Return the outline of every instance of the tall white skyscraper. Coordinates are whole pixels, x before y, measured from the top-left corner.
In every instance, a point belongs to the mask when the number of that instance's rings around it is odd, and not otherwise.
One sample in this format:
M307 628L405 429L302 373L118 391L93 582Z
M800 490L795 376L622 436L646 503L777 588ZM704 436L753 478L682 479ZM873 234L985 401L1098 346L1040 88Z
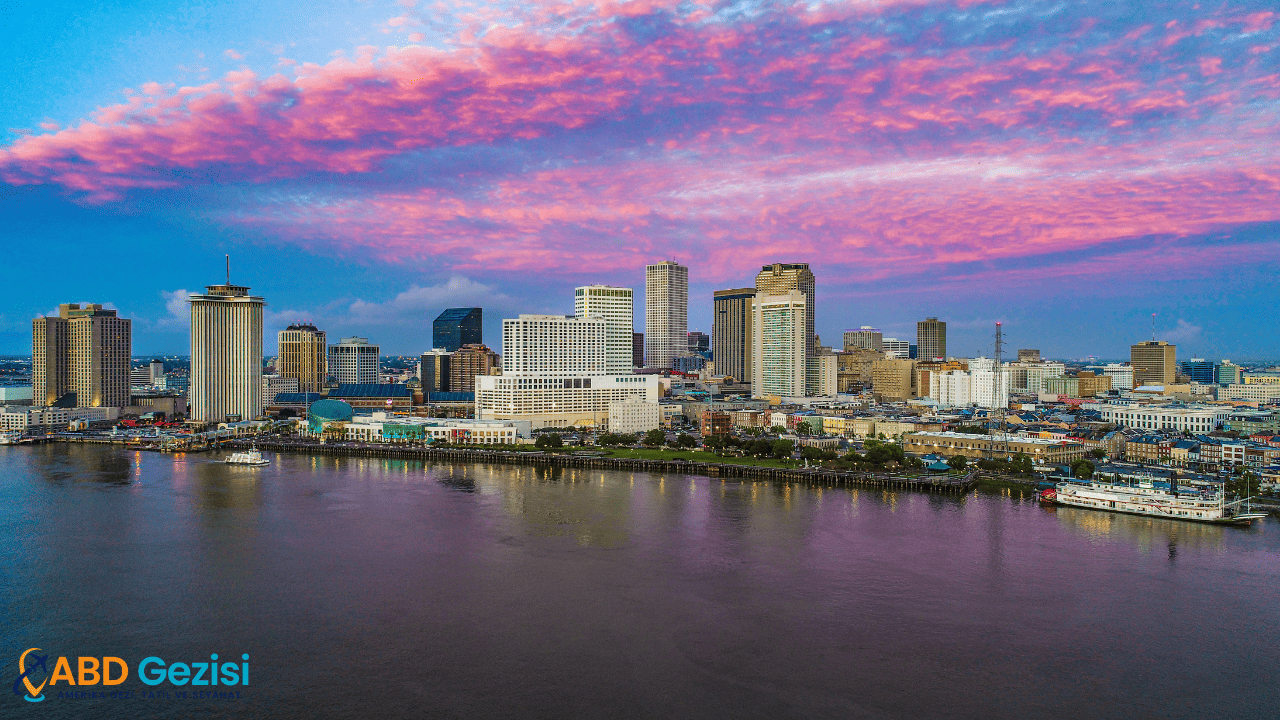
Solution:
M338 343L328 347L328 373L333 376L338 384L378 384L380 346L370 344L367 338L355 337L341 338Z
M753 318L752 349L752 394L756 397L775 396L788 397L803 397L807 395L807 298L803 292L793 290L784 294L775 295L759 294L752 301Z
M614 374L606 371L608 363L608 323L605 319L554 315L520 315L517 319L503 319L503 352L502 363L503 375L537 374L553 377L592 376ZM625 374L632 374L628 348L628 361Z
M190 296L191 324L190 419L207 423L255 419L262 416L263 298L249 295L249 287L228 284L206 286L206 294Z
M687 323L688 297L688 268L673 261L665 261L646 267L646 325L645 338L646 366L669 368L677 357L688 355Z
M633 289L596 285L575 288L575 315L584 318L600 318L606 322L606 332L605 349L607 374L629 374L634 371L632 354L634 325Z

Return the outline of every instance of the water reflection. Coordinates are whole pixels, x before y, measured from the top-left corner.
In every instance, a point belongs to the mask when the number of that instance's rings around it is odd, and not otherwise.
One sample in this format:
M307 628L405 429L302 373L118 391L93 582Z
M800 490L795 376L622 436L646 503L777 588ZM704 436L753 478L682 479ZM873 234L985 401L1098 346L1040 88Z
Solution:
M126 451L120 448L107 448L76 443L49 443L29 449L38 454L39 460L30 464L31 469L46 482L55 485L70 483L90 483L121 486L135 482L137 457L140 453Z
M1056 519L1060 525L1077 534L1093 540L1120 541L1135 545L1149 551L1164 547L1167 551L1170 560L1176 559L1178 545L1188 548L1220 548L1227 533L1249 533L1251 528L1239 528L1167 519L1124 514L1061 506L1044 506L1040 511Z

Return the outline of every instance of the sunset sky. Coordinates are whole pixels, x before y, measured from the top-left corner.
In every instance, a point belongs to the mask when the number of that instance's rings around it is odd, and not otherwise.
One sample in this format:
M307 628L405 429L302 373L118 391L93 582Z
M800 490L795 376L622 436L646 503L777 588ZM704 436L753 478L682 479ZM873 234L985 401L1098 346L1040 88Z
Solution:
M990 354L995 320L1004 321L1011 347L1038 347L1052 357L1127 356L1128 344L1156 335L1179 344L1179 357L1280 358L1276 286L1280 263L1280 13L1275 2L668 2L661 0L491 3L153 0L93 4L0 0L0 226L6 293L0 307L0 353L30 353L30 319L68 301L109 302L134 321L135 353L187 353L185 294L223 279L223 254L232 255L232 279L268 299L267 353L284 324L308 318L333 335L365 335L392 354L428 349L431 318L448 305L484 306L487 338L497 343L500 320L522 312L573 312L572 287L593 282L643 288L644 264L672 258L690 267L690 328L710 332L712 290L750 285L762 263L809 262L818 278L818 332L836 346L842 329L872 324L907 340L925 314L948 320L952 355Z

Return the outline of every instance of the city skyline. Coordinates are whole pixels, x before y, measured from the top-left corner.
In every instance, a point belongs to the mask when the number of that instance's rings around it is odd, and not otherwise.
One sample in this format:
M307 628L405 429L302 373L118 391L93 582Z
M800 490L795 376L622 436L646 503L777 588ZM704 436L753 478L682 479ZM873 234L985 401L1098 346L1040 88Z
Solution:
M0 81L10 102L0 110L0 235L17 267L56 267L77 281L73 296L39 274L17 276L0 318L0 353L24 354L29 320L68 300L108 302L133 321L138 353L182 352L182 294L199 289L230 251L234 278L269 299L264 320L269 343L289 323L310 319L334 336L373 336L390 352L409 355L430 348L429 317L448 306L492 307L484 331L495 337L504 316L572 312L562 299L576 286L601 283L643 290L643 266L668 258L690 267L690 329L711 332L712 291L743 285L766 262L808 262L824 283L817 332L830 346L845 328L870 323L902 339L922 316L946 318L950 355L974 355L989 347L990 326L1002 319L1014 343L1057 356L1123 357L1129 344L1149 338L1149 314L1157 313L1157 336L1200 356L1248 361L1280 357L1268 292L1280 257L1274 69L1280 28L1271 3L1161 5L1014 3L761 4L748 13L675 4L488 6L480 16L435 12L405 1L325 6L298 23L299 7L283 0L229 13L171 13L157 4L127 14L96 11L93 35L72 30L73 5L14 9L13 71ZM636 329L644 327L643 297L637 297Z

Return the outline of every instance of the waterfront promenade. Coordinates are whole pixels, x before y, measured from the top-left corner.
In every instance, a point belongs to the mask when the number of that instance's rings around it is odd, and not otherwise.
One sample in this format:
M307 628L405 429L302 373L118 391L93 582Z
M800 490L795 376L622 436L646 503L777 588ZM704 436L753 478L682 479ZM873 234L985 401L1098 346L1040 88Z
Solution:
M224 447L242 449L253 447L266 451L342 456L375 457L462 463L489 463L668 474L699 475L709 477L803 483L828 486L874 487L889 489L962 494L977 485L976 473L960 476L941 474L838 471L820 468L777 468L727 463L712 463L674 458L669 460L626 458L565 453L528 452L485 449L437 448L354 443L326 444L291 441L265 442L242 439L227 442Z

